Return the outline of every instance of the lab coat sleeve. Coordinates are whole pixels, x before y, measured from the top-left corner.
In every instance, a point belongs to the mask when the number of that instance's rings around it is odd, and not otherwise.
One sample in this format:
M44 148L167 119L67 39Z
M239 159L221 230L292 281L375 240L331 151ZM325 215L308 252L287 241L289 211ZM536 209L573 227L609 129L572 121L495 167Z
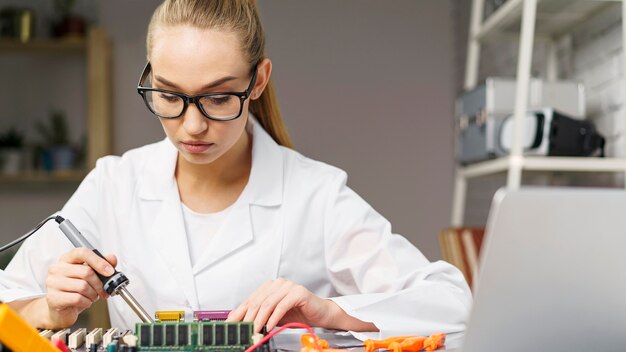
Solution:
M403 237L392 233L390 223L346 185L346 173L340 172L329 196L325 224L326 261L331 282L341 296L330 298L348 314L365 322L371 322L379 329L380 334L353 334L360 338L382 338L395 335L418 334L424 335L439 332L451 333L464 330L472 300L469 288L461 272L453 266L443 261L431 262L414 246Z
M46 290L45 282L48 274L48 267L59 259L61 255L73 249L72 245L59 229L55 221L51 220L23 243L12 260L4 271L0 270L0 301L8 302L20 300L25 300L45 296ZM96 218L98 199L99 171L97 167L84 179L74 194L58 214L70 220L93 245L98 246Z

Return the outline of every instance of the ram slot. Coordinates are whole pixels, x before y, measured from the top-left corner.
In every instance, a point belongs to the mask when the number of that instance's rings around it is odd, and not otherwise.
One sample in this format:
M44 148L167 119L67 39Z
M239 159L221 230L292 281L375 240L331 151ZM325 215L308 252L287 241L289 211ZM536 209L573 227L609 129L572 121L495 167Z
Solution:
M39 332L39 335L43 337L48 340L50 340L55 331L47 329Z
M57 340L61 340L62 341L67 345L68 341L68 334L70 333L70 329L68 328L69 329L65 329L55 332L51 337L51 341L53 342Z
M103 346L105 347L109 345L113 340L114 335L118 332L118 329L116 328L111 328L107 330L107 331L103 336L102 341L103 339Z
M103 329L101 328L96 328L89 332L86 337L86 342L85 344L88 349L92 344L94 344L99 345L102 340L102 333Z
M69 335L68 344L68 348L72 349L76 349L84 344L85 340L86 332L86 328L80 328Z

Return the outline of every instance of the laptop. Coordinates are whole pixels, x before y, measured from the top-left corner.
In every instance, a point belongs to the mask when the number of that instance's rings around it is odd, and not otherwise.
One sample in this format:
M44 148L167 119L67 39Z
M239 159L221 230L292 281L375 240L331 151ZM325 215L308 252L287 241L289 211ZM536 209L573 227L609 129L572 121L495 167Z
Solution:
M462 352L507 351L626 351L626 191L618 189L524 188L514 191L499 190L494 197L487 225L486 241L482 251L478 278L474 293L474 303L469 322L461 347Z

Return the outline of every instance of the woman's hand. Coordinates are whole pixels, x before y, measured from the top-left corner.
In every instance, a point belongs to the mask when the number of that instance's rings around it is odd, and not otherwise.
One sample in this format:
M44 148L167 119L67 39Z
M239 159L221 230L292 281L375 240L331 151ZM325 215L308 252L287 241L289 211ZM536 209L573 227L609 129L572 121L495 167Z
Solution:
M304 287L282 278L267 281L254 292L236 309L229 314L227 321L254 321L254 332L259 332L263 326L267 326L268 331L280 324L291 322L301 322L313 326L324 326L328 322L329 307L330 301L319 298Z
M311 326L338 329L358 331L378 331L373 324L364 322L348 315L335 303L331 300L319 298L304 287L281 278L264 283L254 292L236 309L229 314L227 321L254 321L254 332L259 332L265 324L268 331L279 325L291 322L300 322Z
M115 255L106 255L106 261L87 248L77 248L63 255L58 262L50 266L48 270L48 276L46 280L47 294L45 298L48 310L47 328L55 329L69 327L75 323L80 313L91 306L93 302L101 298L105 299L109 297L103 289L103 285L93 269L105 277L114 274L114 267L118 264Z

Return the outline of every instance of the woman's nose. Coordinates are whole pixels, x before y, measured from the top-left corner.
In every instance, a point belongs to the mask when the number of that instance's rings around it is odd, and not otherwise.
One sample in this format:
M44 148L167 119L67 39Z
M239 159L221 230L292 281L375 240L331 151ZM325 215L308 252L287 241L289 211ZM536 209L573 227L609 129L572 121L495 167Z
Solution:
M196 135L204 133L208 128L208 119L206 118L195 104L190 104L182 117L184 118L183 127L189 135Z

